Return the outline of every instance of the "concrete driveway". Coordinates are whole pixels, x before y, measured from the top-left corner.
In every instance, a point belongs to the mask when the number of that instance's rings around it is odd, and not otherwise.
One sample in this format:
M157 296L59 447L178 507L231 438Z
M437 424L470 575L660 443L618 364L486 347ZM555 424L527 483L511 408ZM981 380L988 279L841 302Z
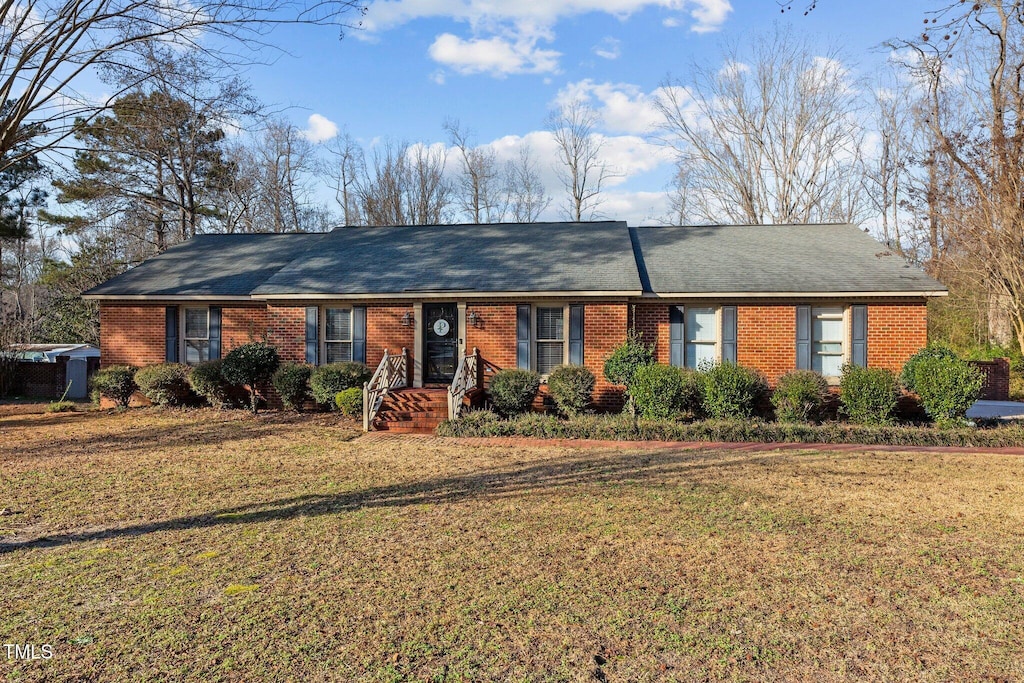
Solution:
M979 400L966 413L966 418L994 419L1009 420L1024 419L1024 402L1002 401L993 401Z

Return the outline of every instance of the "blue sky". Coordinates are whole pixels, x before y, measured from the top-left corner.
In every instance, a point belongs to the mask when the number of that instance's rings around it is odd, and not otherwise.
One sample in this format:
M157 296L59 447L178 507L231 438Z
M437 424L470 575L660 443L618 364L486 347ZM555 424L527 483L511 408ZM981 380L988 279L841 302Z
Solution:
M779 21L819 42L839 45L854 76L870 76L886 57L879 45L888 38L913 36L933 3L922 0L824 0L806 17L802 12L806 0L795 0L793 10L782 14L776 0L378 0L371 4L362 30L350 31L340 41L336 31L309 26L275 30L273 41L288 52L272 65L253 67L248 74L258 98L277 106L314 141L324 141L336 130L350 134L368 147L383 138L428 143L445 141L442 124L446 117L456 118L473 131L475 143L492 145L502 155L510 157L525 140L546 172L553 160L544 129L545 116L565 97L582 95L600 112L607 160L621 175L608 190L601 212L608 217L648 223L665 209L664 190L673 169L667 151L649 143L652 94L669 73L685 83L690 63L717 65L722 41L740 40ZM552 173L544 176L554 200L546 218L558 218L559 192Z

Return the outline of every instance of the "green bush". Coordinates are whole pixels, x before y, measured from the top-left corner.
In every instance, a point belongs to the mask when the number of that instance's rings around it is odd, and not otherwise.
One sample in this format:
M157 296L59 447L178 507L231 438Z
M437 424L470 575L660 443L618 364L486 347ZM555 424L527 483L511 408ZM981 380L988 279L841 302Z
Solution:
M281 365L272 377L272 383L275 389L280 396L285 407L300 412L302 411L303 403L311 398L309 386L309 380L314 367L308 364L292 363L286 363Z
M361 416L363 408L363 388L352 387L337 393L335 397L335 406L345 415L351 417Z
M250 408L254 414L257 412L259 399L258 390L259 385L268 383L281 363L275 347L263 342L251 342L238 347L229 352L223 361L220 371L227 382L234 385L248 387Z
M640 367L633 376L632 384L628 390L639 414L646 419L673 418L683 413L693 415L699 412L702 403L703 383L697 372L681 368L657 364Z
M189 369L186 365L175 363L164 363L143 367L136 372L134 379L141 393L155 405L166 406L179 406L187 403L193 395L188 381Z
M192 367L188 375L188 382L194 392L207 400L213 408L222 408L231 402L230 384L225 380L222 374L222 361L217 359L200 363Z
M840 386L841 390L840 399L844 412L854 423L870 425L884 425L893 423L893 413L897 405L899 393L896 377L890 370L882 368L867 368L848 364L843 366Z
M964 360L954 357L932 357L919 360L915 363L913 383L927 414L940 426L947 427L963 421L966 412L979 397L984 383L984 375Z
M781 376L771 397L777 420L781 422L811 422L819 418L828 394L828 385L823 376L816 372L808 370L796 370Z
M760 372L730 362L723 362L703 369L704 388L703 409L712 418L748 418L753 415L759 403L767 392L767 381Z
M118 407L125 408L127 407L133 394L138 388L134 380L136 370L134 366L112 366L98 370L91 378L90 384L93 389L98 391L101 395L114 401Z
M338 362L321 366L312 371L309 382L313 399L318 403L325 406L334 406L335 397L339 392L352 388L361 388L372 376L372 372L365 364L358 362Z
M590 370L582 366L572 365L563 365L555 368L548 376L548 391L560 411L566 415L576 415L582 413L591 404L595 380L595 376Z
M604 364L604 375L609 382L627 387L631 386L635 373L641 368L655 363L654 346L644 344L642 340L642 333L632 329L627 334L627 338L625 342L614 350Z
M938 342L933 342L918 351L905 362L899 377L899 382L908 392L917 393L915 379L917 365L926 360L934 358L945 359L955 359L959 357L950 347Z
M491 379L489 391L494 407L498 413L508 416L520 414L528 411L538 391L540 383L540 376L535 372L523 369L504 369L497 372Z
M74 412L75 408L75 402L63 400L61 401L55 401L48 404L46 410L49 413L55 413Z

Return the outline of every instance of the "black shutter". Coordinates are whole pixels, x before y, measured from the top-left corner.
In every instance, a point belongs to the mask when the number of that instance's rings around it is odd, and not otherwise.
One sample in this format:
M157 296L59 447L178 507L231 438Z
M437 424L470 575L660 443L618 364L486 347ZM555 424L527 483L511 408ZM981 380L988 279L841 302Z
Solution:
M569 305L569 363L573 365L584 365L584 305Z
M165 310L165 360L169 363L175 363L179 362L179 346L178 339L179 317L177 306L167 306Z
M366 363L366 322L367 310L365 306L355 306L352 310L352 359L357 362Z
M531 362L530 358L531 342L530 344L531 334L531 305L517 305L517 312L516 339L516 351L517 367L521 369L530 369Z
M725 362L737 363L737 306L724 306L721 308L722 322L722 337L721 341L722 361Z
M852 317L852 362L854 366L867 367L867 316L868 314L866 305L855 305L851 307Z
M796 306L796 363L797 369L804 370L811 370L811 307L806 305Z
M216 360L221 358L221 307L209 307L209 360Z
M685 363L684 316L684 306L670 306L669 311L669 331L670 353L670 365L677 367L684 367Z
M315 306L310 306L305 309L306 326L305 324L305 359L308 364L318 365L319 336L318 335L318 327L319 307Z

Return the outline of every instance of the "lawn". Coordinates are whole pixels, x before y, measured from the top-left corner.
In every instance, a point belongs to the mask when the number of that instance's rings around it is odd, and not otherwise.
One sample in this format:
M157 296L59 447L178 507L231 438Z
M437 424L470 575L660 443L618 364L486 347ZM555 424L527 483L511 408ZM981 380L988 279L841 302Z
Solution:
M4 643L51 644L52 659L24 662L0 658L0 672L10 680L392 681L993 680L1024 680L1024 457L1003 455L699 448L633 444L613 448L490 444L429 437L362 436L353 425L328 416L138 409L123 413L40 414L0 406L0 633Z

